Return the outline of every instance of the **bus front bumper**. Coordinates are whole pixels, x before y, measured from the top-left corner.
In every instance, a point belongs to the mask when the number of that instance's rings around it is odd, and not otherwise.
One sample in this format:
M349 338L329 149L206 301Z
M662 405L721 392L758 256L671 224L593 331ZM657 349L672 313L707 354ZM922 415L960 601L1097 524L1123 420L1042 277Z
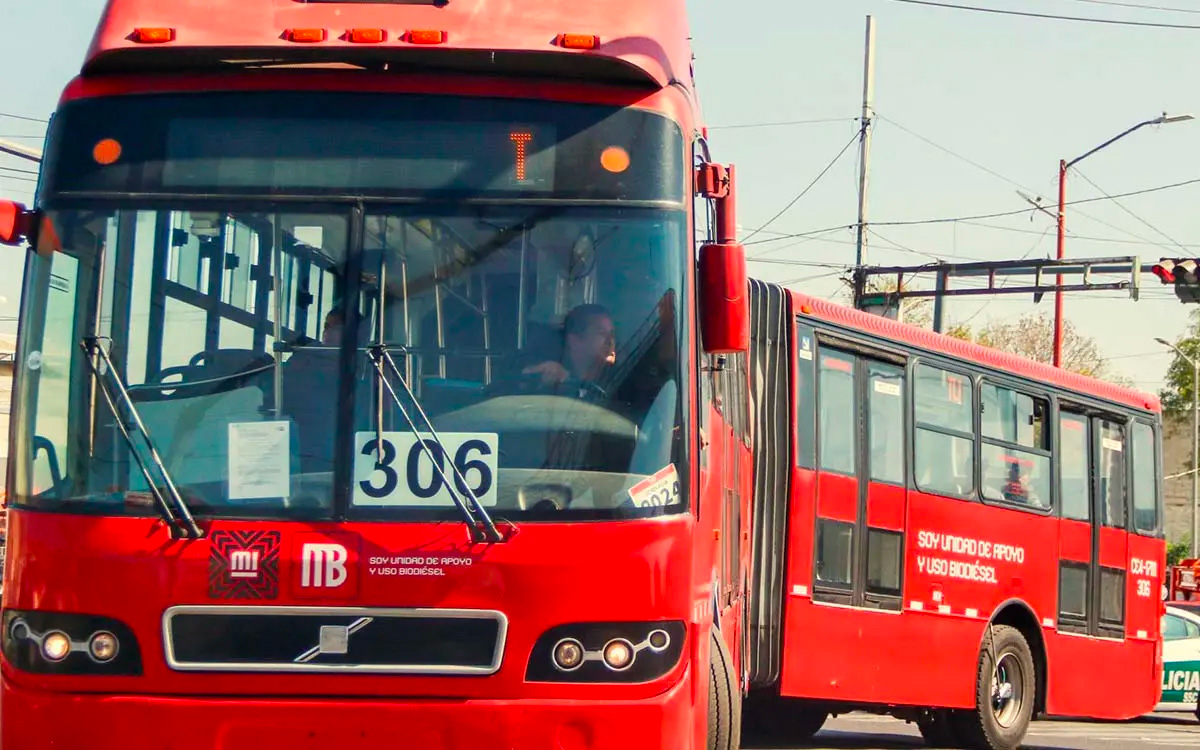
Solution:
M393 700L227 697L181 697L52 693L17 687L5 678L0 695L0 747L21 749L92 750L262 750L269 748L328 750L377 750L388 747L416 750L658 750L687 750L692 747L690 673L668 691L650 699L635 701L397 699Z

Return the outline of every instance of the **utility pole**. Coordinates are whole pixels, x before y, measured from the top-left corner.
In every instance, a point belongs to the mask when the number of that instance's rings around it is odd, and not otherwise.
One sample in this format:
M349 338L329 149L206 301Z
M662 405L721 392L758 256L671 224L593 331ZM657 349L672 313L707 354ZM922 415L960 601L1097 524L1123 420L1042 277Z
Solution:
M1178 357L1192 366L1193 370L1192 403L1192 470L1188 473L1192 474L1192 531L1191 548L1193 557L1200 557L1200 360L1186 354L1176 345L1162 338L1155 338L1157 342L1173 350Z
M855 266L860 268L865 262L867 249L866 224L868 205L868 183L871 135L873 120L875 25L873 16L867 15L866 20L866 33L863 98L863 103L860 126L860 168L856 256Z

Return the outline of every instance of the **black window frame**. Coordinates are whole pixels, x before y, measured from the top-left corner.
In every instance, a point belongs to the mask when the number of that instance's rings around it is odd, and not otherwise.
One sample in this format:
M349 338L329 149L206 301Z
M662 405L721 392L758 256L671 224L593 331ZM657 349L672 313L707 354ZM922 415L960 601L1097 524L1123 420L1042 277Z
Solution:
M968 501L979 501L979 424L977 379L981 376L965 367L961 367L928 357L916 356L910 360L907 376L909 423L909 447L907 451L909 482L909 489L924 494ZM971 440L971 465L972 479L969 490L966 494L948 492L937 489L927 489L921 486L917 462L918 438L920 429L954 438ZM918 399L918 381L917 372L922 366L963 377L966 381L964 391L971 399L972 430L968 433L920 421L917 417Z
M1056 485L1057 481L1054 432L1056 426L1054 403L1050 395L1014 384L1006 379L983 375L978 378L976 385L978 396L976 400L978 441L976 447L977 461L976 480L978 496L981 502L987 505L998 506L1042 516L1054 515L1058 493ZM1001 498L987 498L983 490L984 480L982 468L984 446L998 447L1016 453L1046 458L1047 484L1048 491L1042 505L1035 506ZM986 385L1021 395L1041 403L1043 409L1042 448L1034 448L985 435L983 431L983 389Z

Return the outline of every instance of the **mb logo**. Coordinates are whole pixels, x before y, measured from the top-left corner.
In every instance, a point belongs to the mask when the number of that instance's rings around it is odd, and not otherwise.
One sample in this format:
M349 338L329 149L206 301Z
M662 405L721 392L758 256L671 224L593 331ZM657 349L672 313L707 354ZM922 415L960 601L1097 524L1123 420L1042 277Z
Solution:
M301 588L338 588L346 582L348 575L347 569L348 551L343 545L330 543L306 543L302 545L301 566Z

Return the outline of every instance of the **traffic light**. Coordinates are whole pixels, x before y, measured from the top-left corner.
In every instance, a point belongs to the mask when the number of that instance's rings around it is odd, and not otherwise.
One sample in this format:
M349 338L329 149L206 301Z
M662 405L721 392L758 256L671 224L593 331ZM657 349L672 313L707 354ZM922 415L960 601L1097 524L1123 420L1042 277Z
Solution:
M1200 303L1200 278L1198 278L1198 265L1196 259L1181 259L1162 259L1152 267L1152 271L1160 280L1161 284L1173 284L1177 296L1183 303Z

